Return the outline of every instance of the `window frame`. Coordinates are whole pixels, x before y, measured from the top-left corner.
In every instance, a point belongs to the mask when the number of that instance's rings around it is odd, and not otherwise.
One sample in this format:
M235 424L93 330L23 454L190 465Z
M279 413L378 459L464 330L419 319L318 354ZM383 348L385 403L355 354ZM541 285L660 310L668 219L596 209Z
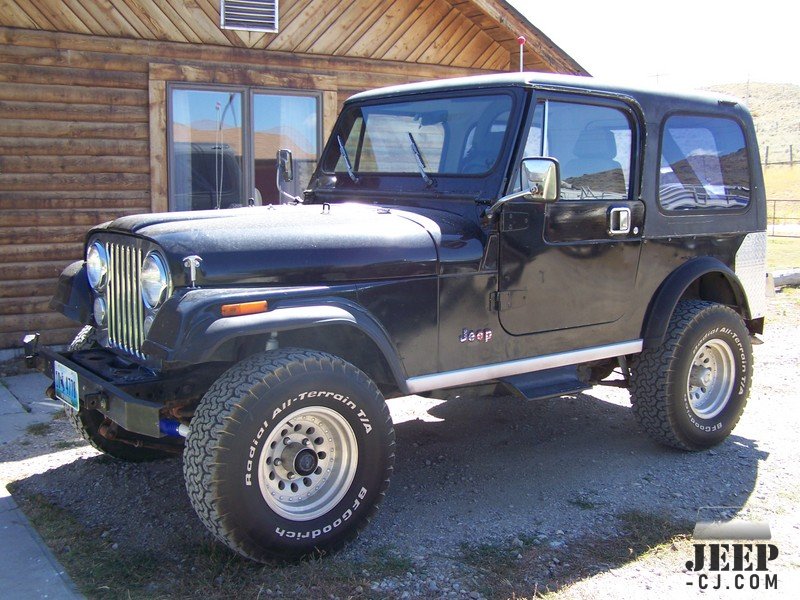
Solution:
M318 163L323 151L323 91L288 88L275 88L263 86L250 86L246 85L180 82L167 82L166 89L167 172L167 205L169 213L177 210L174 204L175 195L173 169L175 165L173 129L174 120L173 109L173 91L178 90L206 92L240 93L242 108L241 120L242 136L242 157L243 187L246 191L245 198L253 197L255 193L255 137L253 113L255 95L296 96L313 97L316 101L316 163Z
M531 90L525 116L523 120L524 124L517 141L518 148L511 164L505 188L507 194L514 184L514 176L524 156L525 144L535 113L536 106L540 103L545 105L543 121L542 140L543 154L548 157L547 136L549 125L549 111L546 106L547 102L569 103L615 109L624 115L630 127L631 140L628 195L624 200L597 199L567 200L561 197L560 189L557 202L621 202L642 201L642 169L643 163L642 148L644 148L644 118L641 108L636 100L627 96L611 95L598 91L587 90L584 94L559 89L539 88L533 87Z
M413 102L423 100L457 99L467 97L496 96L508 96L511 102L509 109L509 117L499 153L492 166L480 173L429 173L434 179L486 179L497 170L507 152L506 148L518 134L513 130L521 111L520 100L517 95L504 88L486 88L481 89L469 90L469 94L464 94L462 90L409 95L405 96L400 95L390 99L392 103L398 103ZM331 134L330 139L335 141L335 136L342 134L341 128L345 111L355 107L362 108L388 104L389 98L379 98L344 107L342 110L336 126ZM365 172L360 172L354 169L356 176L368 178L376 177L407 178L414 180L421 178L417 172L391 172L387 171ZM345 173L335 171L338 160L331 169L324 162L320 164L319 173L329 177ZM443 146L443 153L447 147L449 141L446 137Z
M753 204L753 175L750 157L751 153L747 135L747 129L743 121L733 114L722 114L703 111L676 110L665 113L659 125L659 133L656 160L656 172L654 194L656 208L662 215L672 217L683 217L717 215L737 215L747 213ZM731 121L739 128L744 144L743 148L746 154L745 160L747 167L747 174L749 185L748 203L742 207L726 208L668 209L663 207L661 200L661 161L663 154L664 139L668 120L674 117L693 117Z

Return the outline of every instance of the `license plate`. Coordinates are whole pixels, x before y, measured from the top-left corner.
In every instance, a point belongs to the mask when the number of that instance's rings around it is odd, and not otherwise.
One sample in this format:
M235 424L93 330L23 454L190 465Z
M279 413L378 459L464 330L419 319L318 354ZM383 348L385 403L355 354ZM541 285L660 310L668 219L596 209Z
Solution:
M78 375L75 371L55 361L54 366L54 381L56 397L74 409L79 411Z

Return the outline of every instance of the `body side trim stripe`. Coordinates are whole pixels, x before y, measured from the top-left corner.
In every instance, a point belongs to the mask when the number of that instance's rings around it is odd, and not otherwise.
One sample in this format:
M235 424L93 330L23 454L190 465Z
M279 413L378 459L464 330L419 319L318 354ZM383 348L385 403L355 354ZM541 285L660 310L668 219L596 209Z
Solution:
M516 375L620 356L640 352L643 347L643 341L639 339L620 343L536 357L489 365L466 368L448 372L412 377L406 381L409 393L418 393L438 389L461 386Z

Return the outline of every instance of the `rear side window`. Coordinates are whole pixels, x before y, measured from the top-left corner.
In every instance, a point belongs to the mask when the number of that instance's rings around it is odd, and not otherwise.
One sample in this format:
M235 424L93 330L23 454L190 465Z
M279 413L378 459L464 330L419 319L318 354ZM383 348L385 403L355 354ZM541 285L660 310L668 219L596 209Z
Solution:
M663 129L660 160L659 203L664 210L675 211L740 209L747 206L750 198L750 179L745 141L742 129L735 120L720 117L678 115L668 118Z

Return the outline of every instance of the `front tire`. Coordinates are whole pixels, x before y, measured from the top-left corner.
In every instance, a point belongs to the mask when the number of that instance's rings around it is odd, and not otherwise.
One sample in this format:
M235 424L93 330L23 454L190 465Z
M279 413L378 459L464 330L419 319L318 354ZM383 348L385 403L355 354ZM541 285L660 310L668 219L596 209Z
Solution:
M394 430L382 394L364 373L336 356L310 350L286 349L253 356L230 368L208 390L195 413L184 453L184 472L189 499L202 521L217 538L241 555L262 562L334 551L356 536L374 514L387 489L394 458Z
M752 349L748 332L739 314L722 305L704 301L688 300L679 302L671 318L665 340L661 346L643 351L631 361L631 397L634 414L641 425L654 440L666 445L685 450L702 450L721 443L737 424L746 404L752 376Z

